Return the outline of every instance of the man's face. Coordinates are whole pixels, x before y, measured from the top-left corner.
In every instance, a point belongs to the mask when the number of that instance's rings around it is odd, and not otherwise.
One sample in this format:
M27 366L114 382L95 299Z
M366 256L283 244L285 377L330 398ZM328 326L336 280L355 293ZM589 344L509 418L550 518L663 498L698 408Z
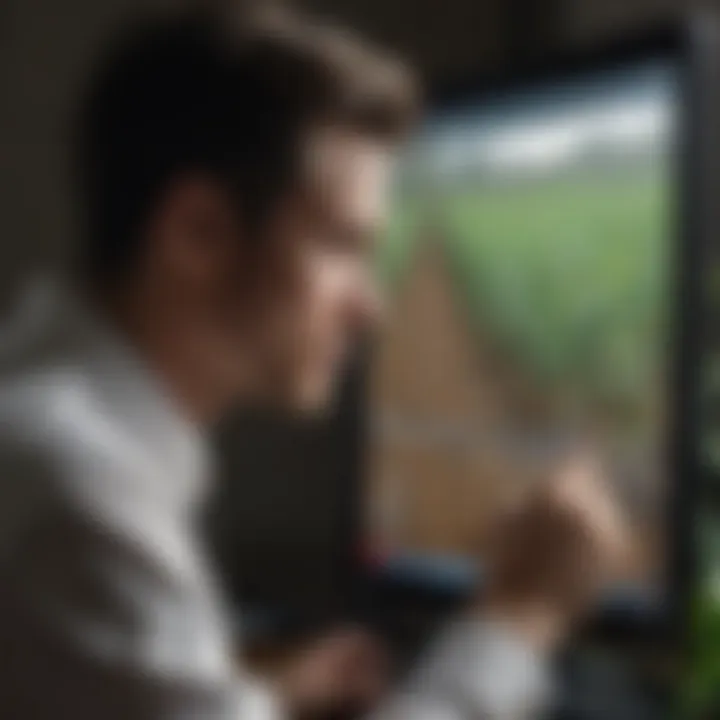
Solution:
M281 201L264 237L259 239L253 270L252 292L242 302L251 311L244 325L244 361L251 359L255 379L254 388L262 398L297 410L321 409L331 397L335 383L357 341L379 318L379 302L372 264L374 246L385 209L390 160L388 149L356 135L327 131L310 140L307 148L305 184Z

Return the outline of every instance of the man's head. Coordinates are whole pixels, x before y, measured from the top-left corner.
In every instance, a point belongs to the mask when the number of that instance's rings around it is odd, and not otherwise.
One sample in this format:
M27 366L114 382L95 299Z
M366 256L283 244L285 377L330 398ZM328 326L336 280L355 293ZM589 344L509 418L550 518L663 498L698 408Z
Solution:
M79 160L88 212L88 230L81 258L84 276L95 286L126 302L144 302L180 351L192 356L195 367L226 394L251 392L259 398L302 408L322 405L353 342L374 319L377 303L370 262L372 248L382 217L391 155L413 115L415 100L411 82L401 67L338 31L292 21L237 29L216 19L192 17L152 23L125 40L98 78L83 117Z

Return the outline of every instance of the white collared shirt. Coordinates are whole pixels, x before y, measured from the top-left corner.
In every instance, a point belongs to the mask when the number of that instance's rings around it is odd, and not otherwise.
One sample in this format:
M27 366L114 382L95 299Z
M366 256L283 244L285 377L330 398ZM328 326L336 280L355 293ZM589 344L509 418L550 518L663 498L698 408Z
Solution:
M161 386L130 349L69 294L61 292L45 305L26 335L0 347L6 371L0 389L0 643L7 661L0 659L0 717L147 720L276 720L284 716L280 700L236 665L230 622L218 586L194 534L194 512L203 495L210 466L202 432L183 419ZM534 717L545 687L543 662L503 629L478 621L460 621L443 633L409 681L372 715L374 720L516 720Z

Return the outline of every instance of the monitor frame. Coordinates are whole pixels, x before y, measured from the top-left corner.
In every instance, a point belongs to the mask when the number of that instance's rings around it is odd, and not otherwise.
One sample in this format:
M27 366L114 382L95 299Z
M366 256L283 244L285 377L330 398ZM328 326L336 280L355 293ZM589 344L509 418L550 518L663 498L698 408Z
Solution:
M667 607L660 613L646 618L631 614L601 614L594 626L601 634L672 643L682 643L692 601L697 555L694 535L703 471L700 455L700 413L702 342L706 314L702 286L702 271L706 251L720 227L720 214L713 211L712 191L716 183L720 143L714 141L713 127L720 127L715 77L720 63L715 17L702 14L591 50L559 54L542 63L519 65L493 76L472 74L431 91L429 107L450 109L471 97L474 104L507 93L516 93L547 82L567 80L645 60L669 58L677 65L681 82L679 146L674 171L678 189L678 207L675 215L673 292L679 299L673 310L671 336L674 349L669 380L671 423L666 448L670 468L666 520L668 547ZM358 555L366 527L364 485L367 475L367 452L370 443L367 383L371 350L364 350L353 369L338 419L346 464L347 493L338 521L338 572L343 594L355 608L367 594L367 570ZM429 599L421 587L412 590L418 603Z

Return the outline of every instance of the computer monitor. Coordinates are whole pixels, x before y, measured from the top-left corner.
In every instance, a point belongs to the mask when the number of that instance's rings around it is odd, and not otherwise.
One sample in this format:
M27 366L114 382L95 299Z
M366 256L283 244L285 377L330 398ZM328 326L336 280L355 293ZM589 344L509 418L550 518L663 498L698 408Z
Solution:
M550 479L576 447L590 448L630 521L632 555L600 606L605 613L630 622L665 623L677 608L689 554L691 488L696 478L695 407L699 337L701 246L712 224L706 208L709 146L701 125L711 117L705 94L712 42L696 30L673 32L589 58L575 58L483 88L477 82L434 103L421 130L409 143L398 171L393 209L377 262L389 309L389 320L373 349L366 373L364 408L366 458L359 484L361 565L369 575L422 592L470 593L482 581L483 559L498 514L517 496Z

